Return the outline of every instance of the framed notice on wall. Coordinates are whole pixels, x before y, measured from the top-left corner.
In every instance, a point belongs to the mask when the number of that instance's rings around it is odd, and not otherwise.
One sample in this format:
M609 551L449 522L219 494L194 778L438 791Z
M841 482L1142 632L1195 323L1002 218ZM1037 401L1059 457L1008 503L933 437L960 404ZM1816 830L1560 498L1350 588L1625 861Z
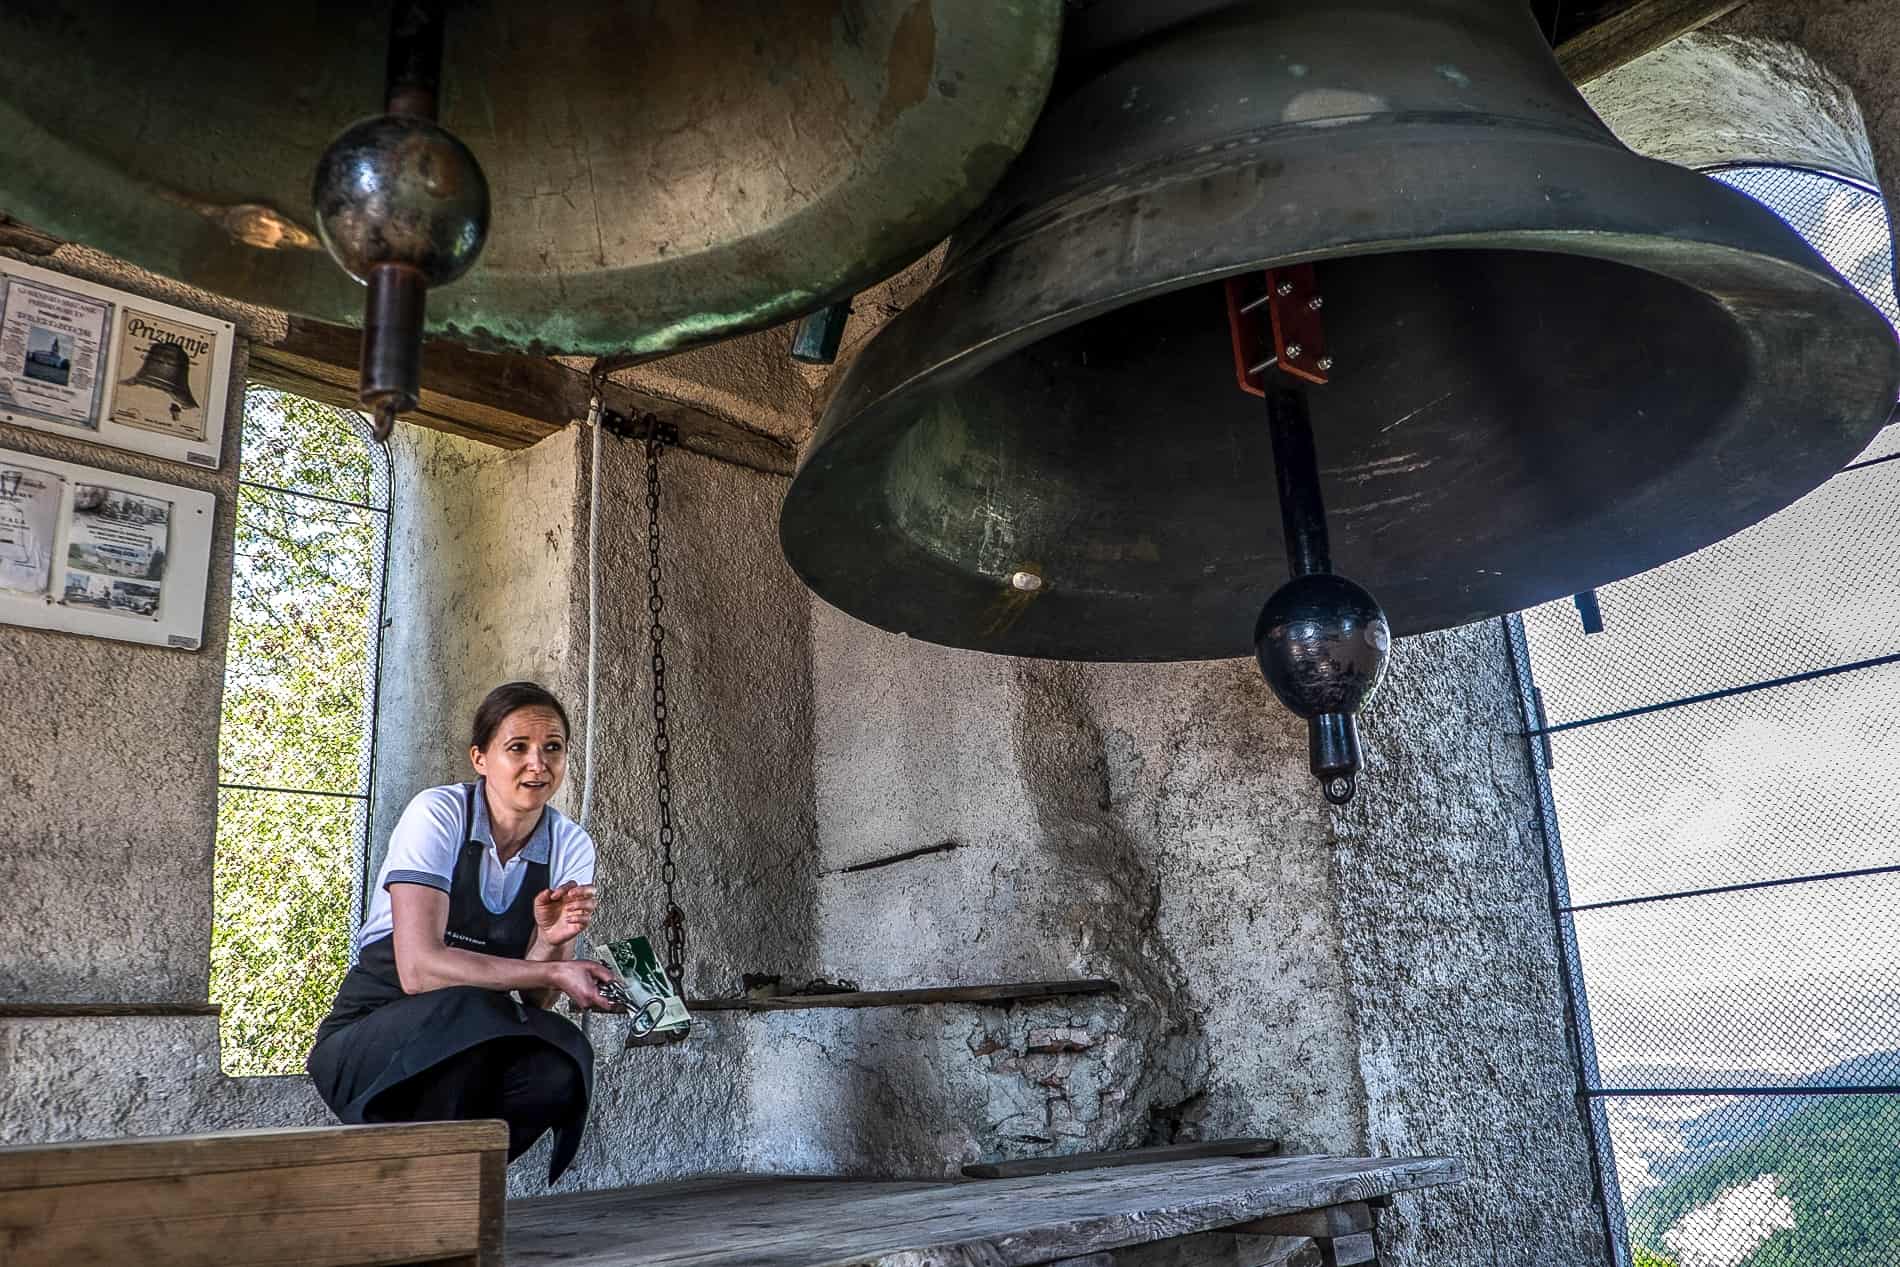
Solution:
M0 259L0 420L209 468L219 467L236 327L227 322L31 266Z
M0 449L0 622L191 650L201 646L209 560L217 499L210 493Z

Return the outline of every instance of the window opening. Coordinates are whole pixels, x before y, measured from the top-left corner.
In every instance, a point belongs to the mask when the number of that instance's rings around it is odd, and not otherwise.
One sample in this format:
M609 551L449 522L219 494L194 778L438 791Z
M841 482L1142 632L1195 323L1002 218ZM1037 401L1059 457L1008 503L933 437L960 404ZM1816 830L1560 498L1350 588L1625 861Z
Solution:
M288 394L253 388L245 397L225 684L219 739L219 804L214 872L211 995L221 1006L222 1067L232 1075L299 1073L313 1035L349 962L351 934L361 919L361 875L367 855L379 637L389 515L387 458L360 415Z
M1900 901L1900 461L1900 426L1889 426L1836 477L1789 509L1700 553L1596 591L1605 628L1587 635L1569 598L1508 620L1526 704L1586 1108L1619 1262L1645 1267L1885 1266L1900 1261L1900 934L1892 913ZM1748 167L1713 174L1777 211L1896 322L1888 217L1877 194L1849 181L1796 169Z

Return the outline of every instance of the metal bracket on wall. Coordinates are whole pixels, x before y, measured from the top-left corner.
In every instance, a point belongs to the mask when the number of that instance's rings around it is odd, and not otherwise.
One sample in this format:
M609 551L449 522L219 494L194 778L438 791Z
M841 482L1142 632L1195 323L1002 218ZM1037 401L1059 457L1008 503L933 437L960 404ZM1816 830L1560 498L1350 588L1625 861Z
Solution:
M609 433L620 439L644 443L654 433L662 445L676 446L681 442L678 428L650 413L630 415L603 406L600 417L600 425Z

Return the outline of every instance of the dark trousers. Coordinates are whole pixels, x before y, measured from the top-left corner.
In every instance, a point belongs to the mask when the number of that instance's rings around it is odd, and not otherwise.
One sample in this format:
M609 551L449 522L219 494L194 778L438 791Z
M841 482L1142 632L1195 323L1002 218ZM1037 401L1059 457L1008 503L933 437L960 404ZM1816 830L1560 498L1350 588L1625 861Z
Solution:
M366 1120L387 1122L461 1120L500 1118L509 1126L509 1162L527 1152L543 1133L570 1116L586 1091L580 1074L569 1056L539 1040L502 1038L481 1043L378 1095L365 1113Z

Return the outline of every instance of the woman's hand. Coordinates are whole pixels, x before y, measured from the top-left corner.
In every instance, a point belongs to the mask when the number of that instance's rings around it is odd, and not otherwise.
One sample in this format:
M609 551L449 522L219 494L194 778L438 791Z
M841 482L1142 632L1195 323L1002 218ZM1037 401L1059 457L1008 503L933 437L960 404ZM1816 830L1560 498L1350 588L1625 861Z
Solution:
M615 1011L617 1006L600 993L599 986L615 979L613 972L603 964L589 959L550 961L545 965L548 986L566 995L576 1008L603 1011Z
M533 912L539 940L547 947L565 946L589 926L597 907L597 891L595 886L567 882L552 890L544 890L534 899Z

